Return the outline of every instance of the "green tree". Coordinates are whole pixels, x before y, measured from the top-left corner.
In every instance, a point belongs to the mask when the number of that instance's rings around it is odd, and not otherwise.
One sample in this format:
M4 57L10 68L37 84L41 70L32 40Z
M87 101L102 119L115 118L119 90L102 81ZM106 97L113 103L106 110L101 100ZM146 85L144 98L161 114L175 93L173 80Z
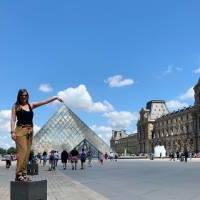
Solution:
M5 155L6 153L6 149L4 149L0 147L0 155Z
M7 149L7 154L16 154L16 148L14 147L9 147L11 148Z

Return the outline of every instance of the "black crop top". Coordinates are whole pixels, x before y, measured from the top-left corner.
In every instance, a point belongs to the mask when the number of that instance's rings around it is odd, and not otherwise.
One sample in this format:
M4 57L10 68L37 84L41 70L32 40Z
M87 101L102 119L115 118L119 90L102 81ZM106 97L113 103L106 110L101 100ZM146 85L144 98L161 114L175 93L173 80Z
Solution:
M16 113L17 119L17 126L25 125L29 125L33 126L33 112L31 107L28 103L29 109L29 111L27 111L21 108L22 109L17 109Z

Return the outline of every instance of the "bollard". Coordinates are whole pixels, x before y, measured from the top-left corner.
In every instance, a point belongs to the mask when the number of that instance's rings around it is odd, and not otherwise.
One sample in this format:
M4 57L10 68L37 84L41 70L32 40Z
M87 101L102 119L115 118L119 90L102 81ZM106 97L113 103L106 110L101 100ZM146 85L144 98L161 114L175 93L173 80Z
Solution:
M47 180L43 180L39 181L23 182L15 181L11 181L10 186L10 200L47 200Z

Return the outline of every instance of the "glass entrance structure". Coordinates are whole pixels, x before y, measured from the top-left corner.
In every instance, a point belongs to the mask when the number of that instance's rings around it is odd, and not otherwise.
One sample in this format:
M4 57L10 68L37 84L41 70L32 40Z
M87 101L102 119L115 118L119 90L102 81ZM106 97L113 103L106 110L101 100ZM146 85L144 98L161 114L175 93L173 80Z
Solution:
M89 149L93 151L93 155L97 155L100 153L110 152L111 150L108 144L107 144L91 129L87 125L70 109L65 105L63 105L47 122L37 133L34 137L33 142L33 148L34 152L39 152L48 151L54 150L61 151L65 148L68 152L75 148L79 149L83 148L87 150Z

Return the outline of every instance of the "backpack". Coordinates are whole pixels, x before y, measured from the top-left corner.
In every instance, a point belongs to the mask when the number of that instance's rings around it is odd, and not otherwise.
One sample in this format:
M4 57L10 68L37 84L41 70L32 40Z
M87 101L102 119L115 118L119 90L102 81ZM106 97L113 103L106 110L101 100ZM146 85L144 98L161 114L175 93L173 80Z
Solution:
M83 161L87 160L86 159L86 153L84 152L82 152L80 156L80 159Z

